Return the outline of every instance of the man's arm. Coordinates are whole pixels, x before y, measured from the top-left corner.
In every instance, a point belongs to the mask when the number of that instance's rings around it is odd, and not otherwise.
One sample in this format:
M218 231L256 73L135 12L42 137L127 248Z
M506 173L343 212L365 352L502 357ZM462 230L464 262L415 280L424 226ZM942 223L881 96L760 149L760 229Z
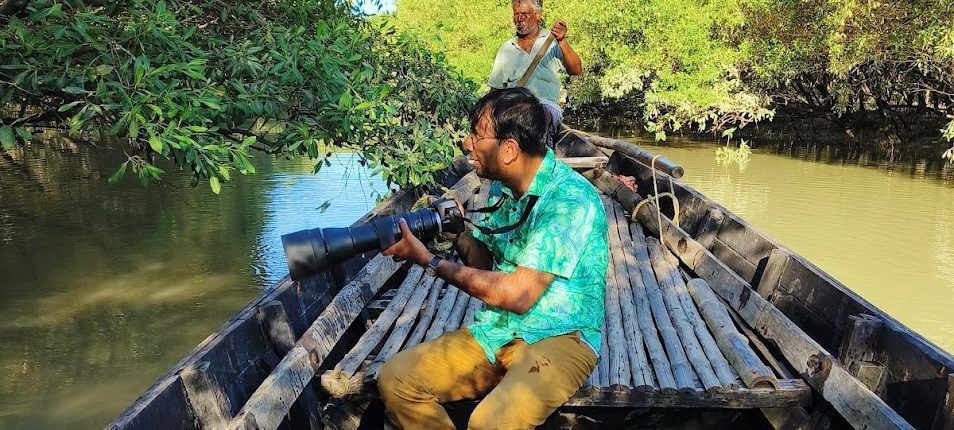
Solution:
M557 20L551 31L561 51L563 64L569 75L579 75L583 72L581 60L578 55L570 45L568 40L566 40L567 27L564 20Z
M520 266L512 273L506 273L479 269L462 265L448 260L442 260L437 268L438 276L455 285L460 289L492 306L521 315L529 311L542 295L556 276L552 274Z
M495 272L466 266L444 259L438 266L437 271L439 277L455 285L460 289L492 306L519 314L524 314L534 305L556 276L550 273L524 267L519 267L512 273ZM406 259L422 266L429 264L433 255L420 240L415 237L402 217L400 223L403 239L382 252L383 255ZM466 234L460 238L469 237L476 242L472 235Z

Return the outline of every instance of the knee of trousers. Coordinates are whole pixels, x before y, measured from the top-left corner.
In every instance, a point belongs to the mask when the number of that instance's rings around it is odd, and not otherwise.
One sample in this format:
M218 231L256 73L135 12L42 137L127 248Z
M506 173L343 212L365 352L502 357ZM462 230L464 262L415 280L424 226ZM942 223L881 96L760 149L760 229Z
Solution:
M415 383L418 379L414 377L414 363L404 359L401 353L399 353L383 364L377 376L377 383L380 394L383 400L387 401L394 398L399 393L404 393L420 391L420 387L417 387Z
M392 360L387 360L382 366L377 377L377 384L381 396L386 399L395 392L399 385L405 382L398 376L404 371Z

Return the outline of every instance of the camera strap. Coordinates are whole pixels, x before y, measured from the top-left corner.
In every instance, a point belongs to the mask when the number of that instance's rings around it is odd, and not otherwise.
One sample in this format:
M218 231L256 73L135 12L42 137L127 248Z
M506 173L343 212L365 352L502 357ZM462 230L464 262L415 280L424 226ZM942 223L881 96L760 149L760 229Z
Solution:
M478 225L465 217L463 220L485 235L494 235L506 233L514 230L518 228L527 221L531 212L540 197L536 195L530 195L526 206L519 220L514 224L494 229ZM492 213L498 211L508 196L503 195L493 206L467 211L473 213Z

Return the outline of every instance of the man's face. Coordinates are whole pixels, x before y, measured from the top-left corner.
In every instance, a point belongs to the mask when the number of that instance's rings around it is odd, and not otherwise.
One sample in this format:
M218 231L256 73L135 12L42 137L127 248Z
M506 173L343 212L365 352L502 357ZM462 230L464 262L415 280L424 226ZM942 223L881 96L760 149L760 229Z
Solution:
M513 13L513 20L517 34L524 36L530 34L539 29L540 21L540 11L535 11L528 1L520 1L512 5Z
M499 178L498 154L499 148L499 140L494 134L490 117L490 112L488 108L481 116L475 128L475 132L466 138L463 144L464 151L468 153L468 159L478 175L482 178L494 180Z

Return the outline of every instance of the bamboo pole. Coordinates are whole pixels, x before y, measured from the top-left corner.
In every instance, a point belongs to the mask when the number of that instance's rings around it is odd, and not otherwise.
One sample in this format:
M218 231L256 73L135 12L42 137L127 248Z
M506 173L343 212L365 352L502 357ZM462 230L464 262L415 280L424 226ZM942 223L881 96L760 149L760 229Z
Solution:
M411 332L411 330L421 313L426 298L430 293L436 283L436 278L429 275L424 275L412 297L408 302L400 316L396 320L390 335L385 343L381 348L369 367L366 378L375 379L381 366L401 349Z
M631 281L634 276L639 276L638 269L634 266L632 241L629 235L628 224L619 205L614 202L607 213L609 225L608 231L610 248L613 256L617 277L624 330L629 358L632 369L633 386L637 389L651 389L654 384L653 371L646 353L642 332L639 327L637 311ZM631 266L636 273L630 271Z
M766 387L779 388L779 384L772 372L757 356L748 344L746 340L736 329L727 310L705 281L701 279L693 279L688 284L688 289L721 349L740 376L748 388Z
M657 155L645 150L634 144L620 140L597 136L589 135L585 135L586 140L596 146L622 153L635 159L647 165L651 165L653 160ZM684 174L684 170L682 167L663 156L659 156L655 164L656 169L668 174L676 179L681 178Z
M430 328L426 332L424 340L428 341L433 339L444 333L444 327L450 315L458 296L467 296L458 290L459 289L451 284L446 284L447 287L442 298L441 298L439 307Z
M610 386L615 385L628 386L632 378L630 372L631 368L629 364L626 341L623 334L622 313L620 306L620 289L618 283L614 253L610 253L608 260L608 266L606 276L606 287L604 297L605 322L604 329L607 333L609 355L603 358L609 361L609 370L608 381ZM605 196L601 196L605 213L611 213L613 209L609 200Z
M653 266L656 272L666 307L678 333L679 338L703 387L708 390L721 387L722 385L702 347L695 330L691 324L680 302L676 292L676 282L682 283L678 271L665 256L658 242L653 238L649 238L647 242Z
M665 346L677 388L683 389L693 387L690 365L664 303L657 279L654 273L646 242L654 238L645 238L639 225L633 223L630 229L637 228L633 233L633 240L636 245L637 259L641 265L646 266L646 271L643 275L650 308L657 328Z
M422 341L433 319L437 312L438 303L440 294L446 283L443 279L437 279L434 283L431 289L421 316L417 323L414 331L409 337L405 345L405 349L409 348L418 344Z
M664 389L676 389L676 382L671 365L660 340L660 335L653 320L647 285L656 282L647 251L644 237L641 230L634 230L635 224L630 224L630 237L632 241L634 262L628 262L636 307L638 324L641 330L659 388Z
M737 376L731 365L725 357L701 316L688 291L685 281L681 275L674 283L674 290L689 322L692 326L709 361L722 387L729 389L739 388L736 382Z

